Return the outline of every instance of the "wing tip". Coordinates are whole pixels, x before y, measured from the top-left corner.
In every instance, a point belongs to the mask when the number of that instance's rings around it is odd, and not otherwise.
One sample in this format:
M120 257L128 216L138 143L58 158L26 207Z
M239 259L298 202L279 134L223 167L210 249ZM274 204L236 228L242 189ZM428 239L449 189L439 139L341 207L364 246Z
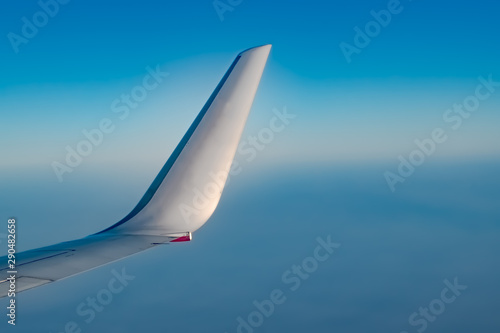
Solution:
M245 50L239 53L240 56L247 53L251 53L255 51L260 50L264 51L265 49L268 53L269 52L272 46L272 44L263 44L265 45L256 46Z

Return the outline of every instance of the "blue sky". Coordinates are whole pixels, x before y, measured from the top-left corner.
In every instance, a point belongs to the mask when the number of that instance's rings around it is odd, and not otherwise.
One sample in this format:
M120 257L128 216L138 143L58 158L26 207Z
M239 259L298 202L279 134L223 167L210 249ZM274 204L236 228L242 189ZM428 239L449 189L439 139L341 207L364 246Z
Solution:
M498 2L482 0L473 2L408 0L394 1L220 1L232 9L218 14L213 1L179 2L149 1L68 1L25 43L12 47L12 33L22 37L25 16L31 23L41 8L37 0L2 4L0 26L0 139L1 219L15 216L22 222L19 249L27 249L84 236L113 224L132 209L168 157L236 55L251 46L274 44L242 140L259 133L280 110L296 116L252 161L238 154L244 170L232 179L211 222L195 234L191 244L155 250L40 289L21 294L24 310L17 332L33 332L33 322L49 332L59 332L69 320L81 320L73 311L82 300L105 286L113 269L125 267L137 279L90 324L82 324L83 331L104 332L113 329L135 332L141 327L153 331L169 327L174 331L237 331L237 317L251 313L253 300L266 298L274 288L284 287L280 276L293 264L309 256L318 237L330 236L343 246L313 274L256 332L315 330L319 332L418 331L407 322L411 313L439 296L444 280L457 277L471 287L428 326L427 332L497 332L500 324L494 313L500 298L494 283L500 278L496 258L500 228L498 159L500 87L484 85L484 81L500 82ZM52 168L53 161L64 162L67 146L75 148L85 137L82 131L95 129L103 119L111 119L115 127L61 183ZM111 104L142 83L149 67L169 74L122 120ZM407 176L399 173L400 161L421 154L415 140L429 142L435 129L442 129L447 137ZM364 32L375 19L373 14L392 10L390 22L371 35L362 47L356 46L356 26ZM474 100L478 88L487 95L454 129L447 110ZM339 45L346 43L358 48L348 62ZM387 171L405 180L389 186ZM123 315L137 310L138 317Z
M13 126L2 123L2 134L9 137L23 133L21 142L9 144L9 164L21 165L46 164L63 156L65 145L79 142L78 131L93 126L110 112L111 101L135 86L146 73L145 67L158 65L172 75L143 102L133 117L119 128L108 141L127 139L136 142L146 138L130 137L124 132L137 130L136 123L141 121L149 132L171 130L173 143L181 135L237 53L252 46L271 42L274 46L255 107L248 129L259 129L272 108L286 106L301 116L293 134L294 144L308 154L307 160L393 159L403 150L408 150L415 137L425 135L439 123L444 111L473 92L478 76L499 75L498 44L493 42L499 28L495 20L497 4L492 1L465 3L438 1L431 5L422 1L402 2L386 27L347 62L339 46L343 42L354 45L355 27L364 28L373 18L371 11L379 12L388 8L386 1L322 3L309 4L302 2L273 3L244 1L223 14L222 22L211 1L165 5L152 1L125 3L70 2L60 6L58 13L25 44L20 44L16 54L7 36L10 32L21 35L23 26L22 17L32 18L41 8L35 1L23 5L9 4L0 26L5 36L1 43L0 112ZM494 123L499 120L494 110L499 98L495 94L481 105L480 112L467 122L468 129L457 132L447 146L450 155L477 155L477 146L487 147L480 154L492 156L498 151L494 143L498 136ZM295 149L287 151L292 145L285 144L277 150L286 152L288 158L296 159ZM111 144L100 148L121 156L120 148ZM369 136L376 143L367 144L364 138ZM329 149L338 140L343 146ZM163 122L158 122L158 112L165 117ZM354 135L352 127L364 136ZM174 117L179 123L169 124Z

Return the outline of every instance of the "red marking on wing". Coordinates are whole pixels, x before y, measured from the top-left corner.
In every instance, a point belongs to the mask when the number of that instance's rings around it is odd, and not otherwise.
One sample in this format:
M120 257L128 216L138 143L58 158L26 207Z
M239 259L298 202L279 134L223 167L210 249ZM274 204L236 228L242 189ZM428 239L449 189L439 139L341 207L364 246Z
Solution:
M170 242L180 242L191 241L191 239L190 235L185 235L187 236L183 236L175 239Z

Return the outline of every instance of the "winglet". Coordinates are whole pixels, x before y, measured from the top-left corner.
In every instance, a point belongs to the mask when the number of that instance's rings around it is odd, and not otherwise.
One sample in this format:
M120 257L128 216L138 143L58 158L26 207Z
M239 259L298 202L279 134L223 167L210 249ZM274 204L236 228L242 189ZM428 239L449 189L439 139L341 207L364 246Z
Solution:
M245 50L238 55L184 136L139 203L125 218L102 232L129 234L158 235L192 232L201 227L213 213L220 199L240 139L272 45L264 45Z

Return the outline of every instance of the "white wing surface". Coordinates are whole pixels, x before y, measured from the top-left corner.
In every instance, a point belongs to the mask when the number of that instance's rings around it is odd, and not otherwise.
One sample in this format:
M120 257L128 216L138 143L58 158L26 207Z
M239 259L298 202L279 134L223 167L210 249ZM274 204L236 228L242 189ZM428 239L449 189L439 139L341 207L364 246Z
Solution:
M174 151L136 207L123 219L101 232L82 238L16 254L16 293L65 278L120 259L161 244L191 240L191 234L205 224L214 211L219 201L245 124L270 51L271 45L267 45L248 49L238 55ZM7 258L3 256L0 260L0 298L7 295L11 283L6 279L10 276Z

